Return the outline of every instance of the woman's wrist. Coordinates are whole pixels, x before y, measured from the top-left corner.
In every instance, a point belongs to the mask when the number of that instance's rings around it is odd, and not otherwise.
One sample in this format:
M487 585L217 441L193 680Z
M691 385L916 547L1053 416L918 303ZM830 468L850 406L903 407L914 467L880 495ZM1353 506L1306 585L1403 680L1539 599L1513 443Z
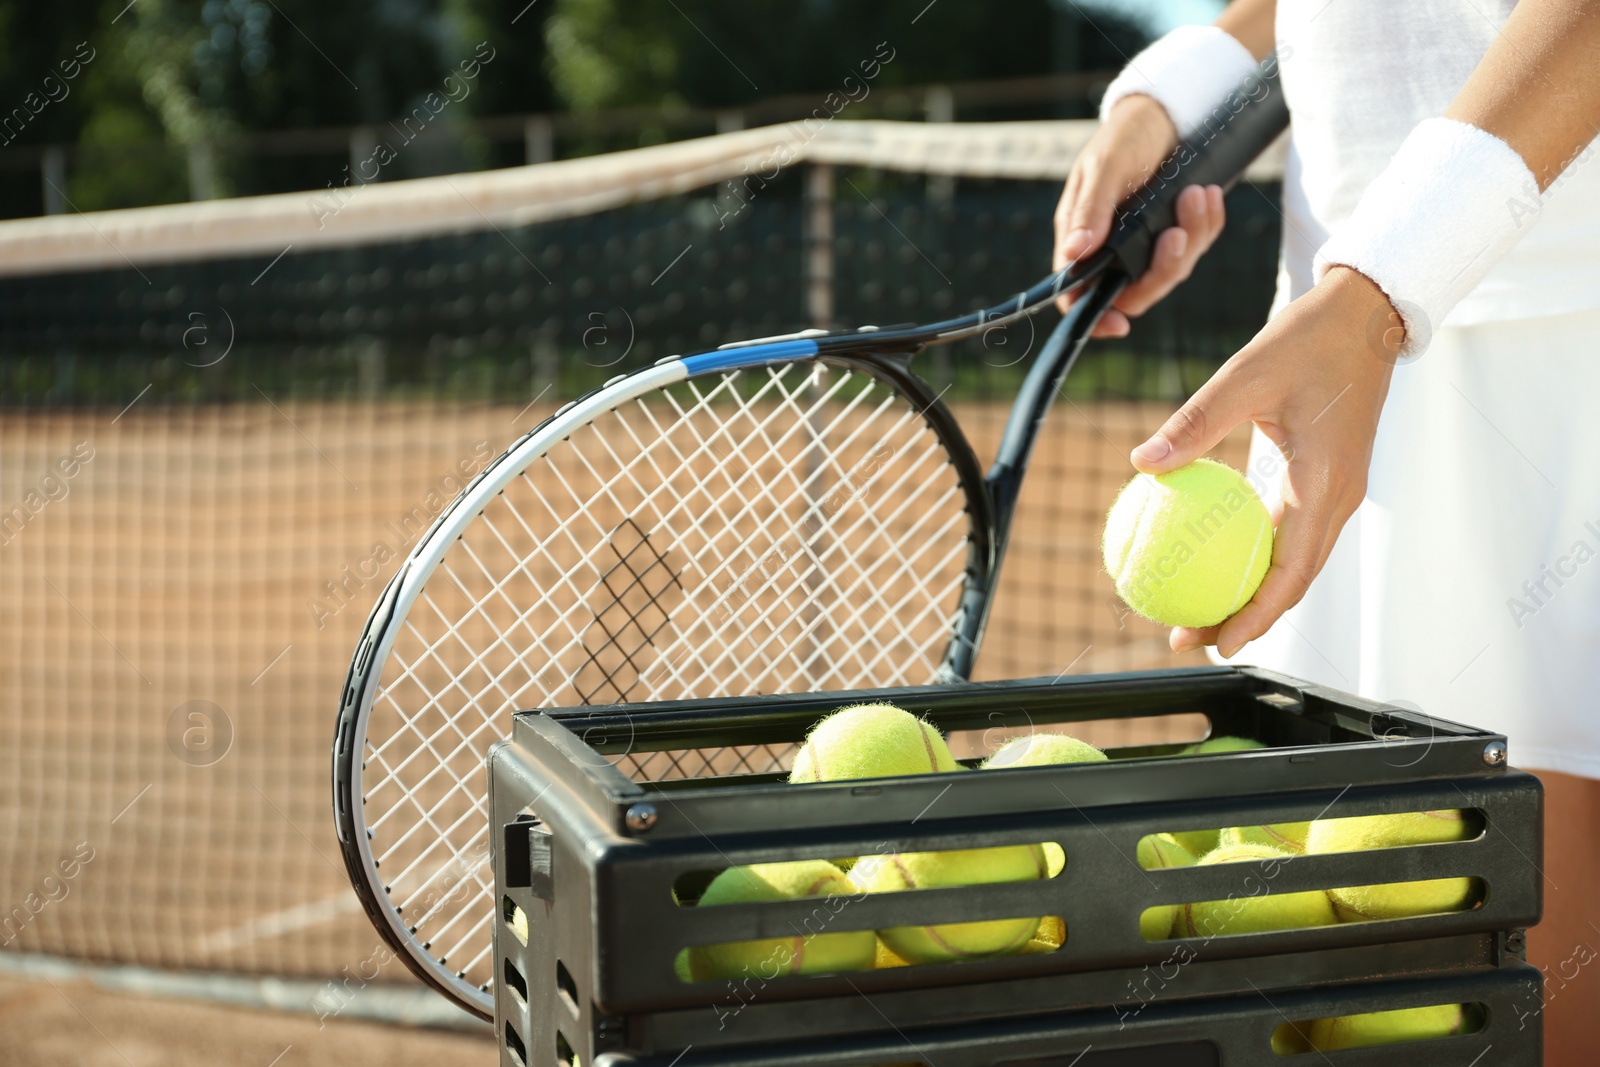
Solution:
M1164 106L1152 97L1139 93L1126 96L1111 109L1105 121L1108 129L1114 129L1138 154L1137 158L1163 160L1178 146L1177 129Z
M1111 83L1102 100L1100 114L1103 122L1122 101L1131 95L1142 95L1157 101L1168 115L1181 140L1201 128L1217 106L1257 67L1254 59L1246 47L1226 31L1215 26L1182 26L1166 34L1136 55Z
M1381 287L1362 271L1343 265L1333 265L1327 269L1312 290L1327 303L1328 310L1364 336L1366 349L1384 366L1392 369L1405 349L1407 339L1405 321Z

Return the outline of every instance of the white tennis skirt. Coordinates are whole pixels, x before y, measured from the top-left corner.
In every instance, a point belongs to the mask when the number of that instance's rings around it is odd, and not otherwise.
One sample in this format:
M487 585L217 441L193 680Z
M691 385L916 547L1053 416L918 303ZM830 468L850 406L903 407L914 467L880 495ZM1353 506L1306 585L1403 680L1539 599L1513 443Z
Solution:
M1396 369L1376 438L1367 495L1301 603L1229 662L1260 666L1506 735L1512 764L1600 779L1600 309L1544 318L1440 329L1422 358ZM1257 431L1252 445L1250 477L1270 505L1278 496L1282 461L1274 445Z

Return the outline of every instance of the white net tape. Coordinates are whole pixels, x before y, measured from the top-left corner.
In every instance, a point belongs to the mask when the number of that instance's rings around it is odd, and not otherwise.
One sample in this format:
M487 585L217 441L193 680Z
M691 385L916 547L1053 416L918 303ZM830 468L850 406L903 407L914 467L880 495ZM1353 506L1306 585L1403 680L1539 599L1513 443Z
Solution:
M602 211L633 202L667 197L808 162L974 178L1063 179L1097 125L1091 120L1053 120L995 123L918 123L875 120L769 126L597 156L451 176L357 185L345 189L268 195L0 222L0 275L75 270L281 252L513 227ZM1249 170L1250 180L1280 179L1287 148L1282 140Z
M543 707L918 684L934 681L958 608L968 547L966 500L941 441L904 397L864 373L798 364L687 382L627 403L574 431L510 482L453 544L412 605L385 665L368 727L364 808L374 855L393 902L436 958L481 988L491 981L492 878L484 845L488 817L482 752L509 731L511 711ZM784 745L613 756L623 773L647 780L784 770L793 752Z

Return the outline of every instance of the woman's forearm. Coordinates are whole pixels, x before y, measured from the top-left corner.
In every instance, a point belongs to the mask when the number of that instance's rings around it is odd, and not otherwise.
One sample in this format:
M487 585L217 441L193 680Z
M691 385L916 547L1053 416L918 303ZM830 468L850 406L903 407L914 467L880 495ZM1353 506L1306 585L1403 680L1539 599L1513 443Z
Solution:
M1276 0L1233 0L1216 20L1215 25L1227 32L1237 40L1259 61L1275 48L1275 33L1274 29Z
M1503 28L1444 116L1492 133L1518 152L1543 191L1600 131L1600 3L1569 0L1522 0L1514 9Z

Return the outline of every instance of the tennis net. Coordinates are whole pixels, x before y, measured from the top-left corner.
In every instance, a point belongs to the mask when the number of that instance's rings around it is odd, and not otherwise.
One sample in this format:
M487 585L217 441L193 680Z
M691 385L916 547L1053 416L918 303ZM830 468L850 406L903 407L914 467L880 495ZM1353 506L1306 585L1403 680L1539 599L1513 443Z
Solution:
M1059 182L1092 127L1080 122L937 124L838 121L750 130L596 158L442 178L0 224L0 579L9 608L0 618L0 948L162 968L366 981L404 980L350 893L328 816L329 741L344 674L367 610L401 559L462 485L514 438L584 390L662 356L810 326L922 321L994 303L1044 273ZM1068 383L1036 449L978 674L988 679L1172 665L1163 632L1121 609L1098 562L1100 519L1127 473L1125 453L1260 325L1270 300L1279 227L1270 161L1229 197L1230 227L1200 273L1121 341L1094 344ZM981 455L993 451L1035 335L1027 322L921 357ZM1113 723L1085 735L1102 745L1146 740ZM1223 451L1242 463L1242 436Z

